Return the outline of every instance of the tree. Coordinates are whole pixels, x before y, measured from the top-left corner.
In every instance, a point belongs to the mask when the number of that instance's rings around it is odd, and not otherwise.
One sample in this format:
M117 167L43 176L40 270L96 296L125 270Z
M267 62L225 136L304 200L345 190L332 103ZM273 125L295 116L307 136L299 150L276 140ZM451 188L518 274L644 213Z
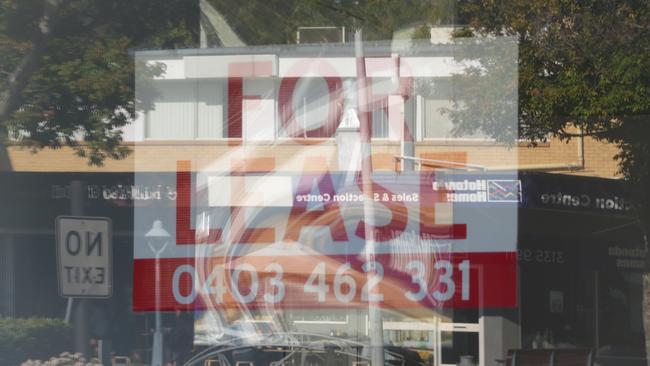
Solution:
M122 140L119 128L135 117L136 103L134 96L134 60L131 53L134 49L188 48L198 44L198 3L193 1L173 0L160 1L40 0L0 0L0 123L0 135L36 150L51 147L71 146L79 156L86 157L91 164L99 165L107 158L123 158L129 150L120 144Z
M459 10L479 34L516 36L519 44L518 87L520 136L535 141L545 140L549 134L565 139L583 136L589 136L618 145L621 151L616 157L620 164L620 170L634 191L639 217L647 224L650 217L649 173L650 123L650 5L647 1L599 0L582 1L574 0L554 0L543 3L527 0L510 0L501 2L483 1L460 1ZM464 113L486 113L476 105L469 105ZM468 128L463 118L457 118L459 129ZM482 128L479 124L469 128ZM498 131L491 131L498 137Z
M532 0L506 0L497 2L485 0L460 0L458 10L477 33L516 36L519 44L519 75L518 90L520 135L533 141L544 140L549 134L565 139L583 136L589 136L618 145L620 152L617 156L621 172L631 189L640 223L646 232L650 227L650 92L650 3L644 0L553 0L541 2ZM646 353L650 356L650 262L644 280L644 316L646 340ZM474 105L469 105L465 113L486 113ZM464 128L462 119L458 119L458 128Z

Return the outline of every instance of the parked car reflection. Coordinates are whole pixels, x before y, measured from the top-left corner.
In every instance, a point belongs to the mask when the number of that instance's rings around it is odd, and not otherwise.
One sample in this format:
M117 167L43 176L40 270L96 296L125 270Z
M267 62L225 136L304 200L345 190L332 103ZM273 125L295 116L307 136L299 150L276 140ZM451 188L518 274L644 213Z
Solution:
M366 343L340 338L304 333L276 334L272 337L227 337L228 340L220 344L206 347L194 355L185 365L190 366L324 366L370 366L370 346ZM403 347L384 345L385 366L426 366L425 361L414 351Z

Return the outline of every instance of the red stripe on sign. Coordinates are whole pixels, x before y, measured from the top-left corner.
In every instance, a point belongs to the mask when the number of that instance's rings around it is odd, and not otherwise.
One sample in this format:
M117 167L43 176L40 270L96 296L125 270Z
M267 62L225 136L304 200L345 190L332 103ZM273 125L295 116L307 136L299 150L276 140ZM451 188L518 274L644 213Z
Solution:
M134 259L134 282L133 303L134 311L173 310L202 310L214 308L334 308L367 307L370 297L387 309L446 308L500 308L517 306L517 269L516 252L493 253L405 253L376 255L373 262L368 262L363 255L309 256L251 256L228 258L177 258L160 260L160 302L156 305L155 259Z

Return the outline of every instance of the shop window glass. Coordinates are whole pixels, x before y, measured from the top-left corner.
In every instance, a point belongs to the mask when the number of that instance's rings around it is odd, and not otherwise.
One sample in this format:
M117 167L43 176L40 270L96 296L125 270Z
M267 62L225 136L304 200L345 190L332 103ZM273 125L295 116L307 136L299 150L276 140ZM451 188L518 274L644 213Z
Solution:
M179 81L161 81L154 84L156 95L154 102L154 109L146 112L146 138L158 140L216 139L224 137L224 109L223 82L217 81L183 82Z

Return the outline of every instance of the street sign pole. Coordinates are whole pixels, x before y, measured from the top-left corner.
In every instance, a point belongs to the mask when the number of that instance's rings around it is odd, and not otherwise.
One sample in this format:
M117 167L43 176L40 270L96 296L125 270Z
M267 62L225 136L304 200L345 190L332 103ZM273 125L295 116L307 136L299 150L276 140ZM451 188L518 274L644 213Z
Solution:
M152 366L162 366L163 358L163 344L162 321L162 316L160 306L160 261L161 255L169 243L170 234L163 228L161 220L156 220L149 231L145 234L145 238L149 247L155 256L155 305L156 309L155 320L155 330L153 338L152 357Z
M70 181L70 192L71 213L75 216L57 216L55 224L55 228L59 291L60 295L68 299L65 319L67 323L72 319L74 339L74 351L90 357L90 325L88 313L89 298L109 298L112 294L112 236L111 219L104 217L91 217L83 216L86 191L84 183L80 181Z
M78 299L76 306L74 308L74 346L75 352L79 352L86 356L89 354L89 343L87 319L87 305L85 299ZM76 180L70 182L70 192L71 214L74 216L83 216L84 212L85 194L85 185L83 181ZM72 297L69 297L69 306L72 307Z

